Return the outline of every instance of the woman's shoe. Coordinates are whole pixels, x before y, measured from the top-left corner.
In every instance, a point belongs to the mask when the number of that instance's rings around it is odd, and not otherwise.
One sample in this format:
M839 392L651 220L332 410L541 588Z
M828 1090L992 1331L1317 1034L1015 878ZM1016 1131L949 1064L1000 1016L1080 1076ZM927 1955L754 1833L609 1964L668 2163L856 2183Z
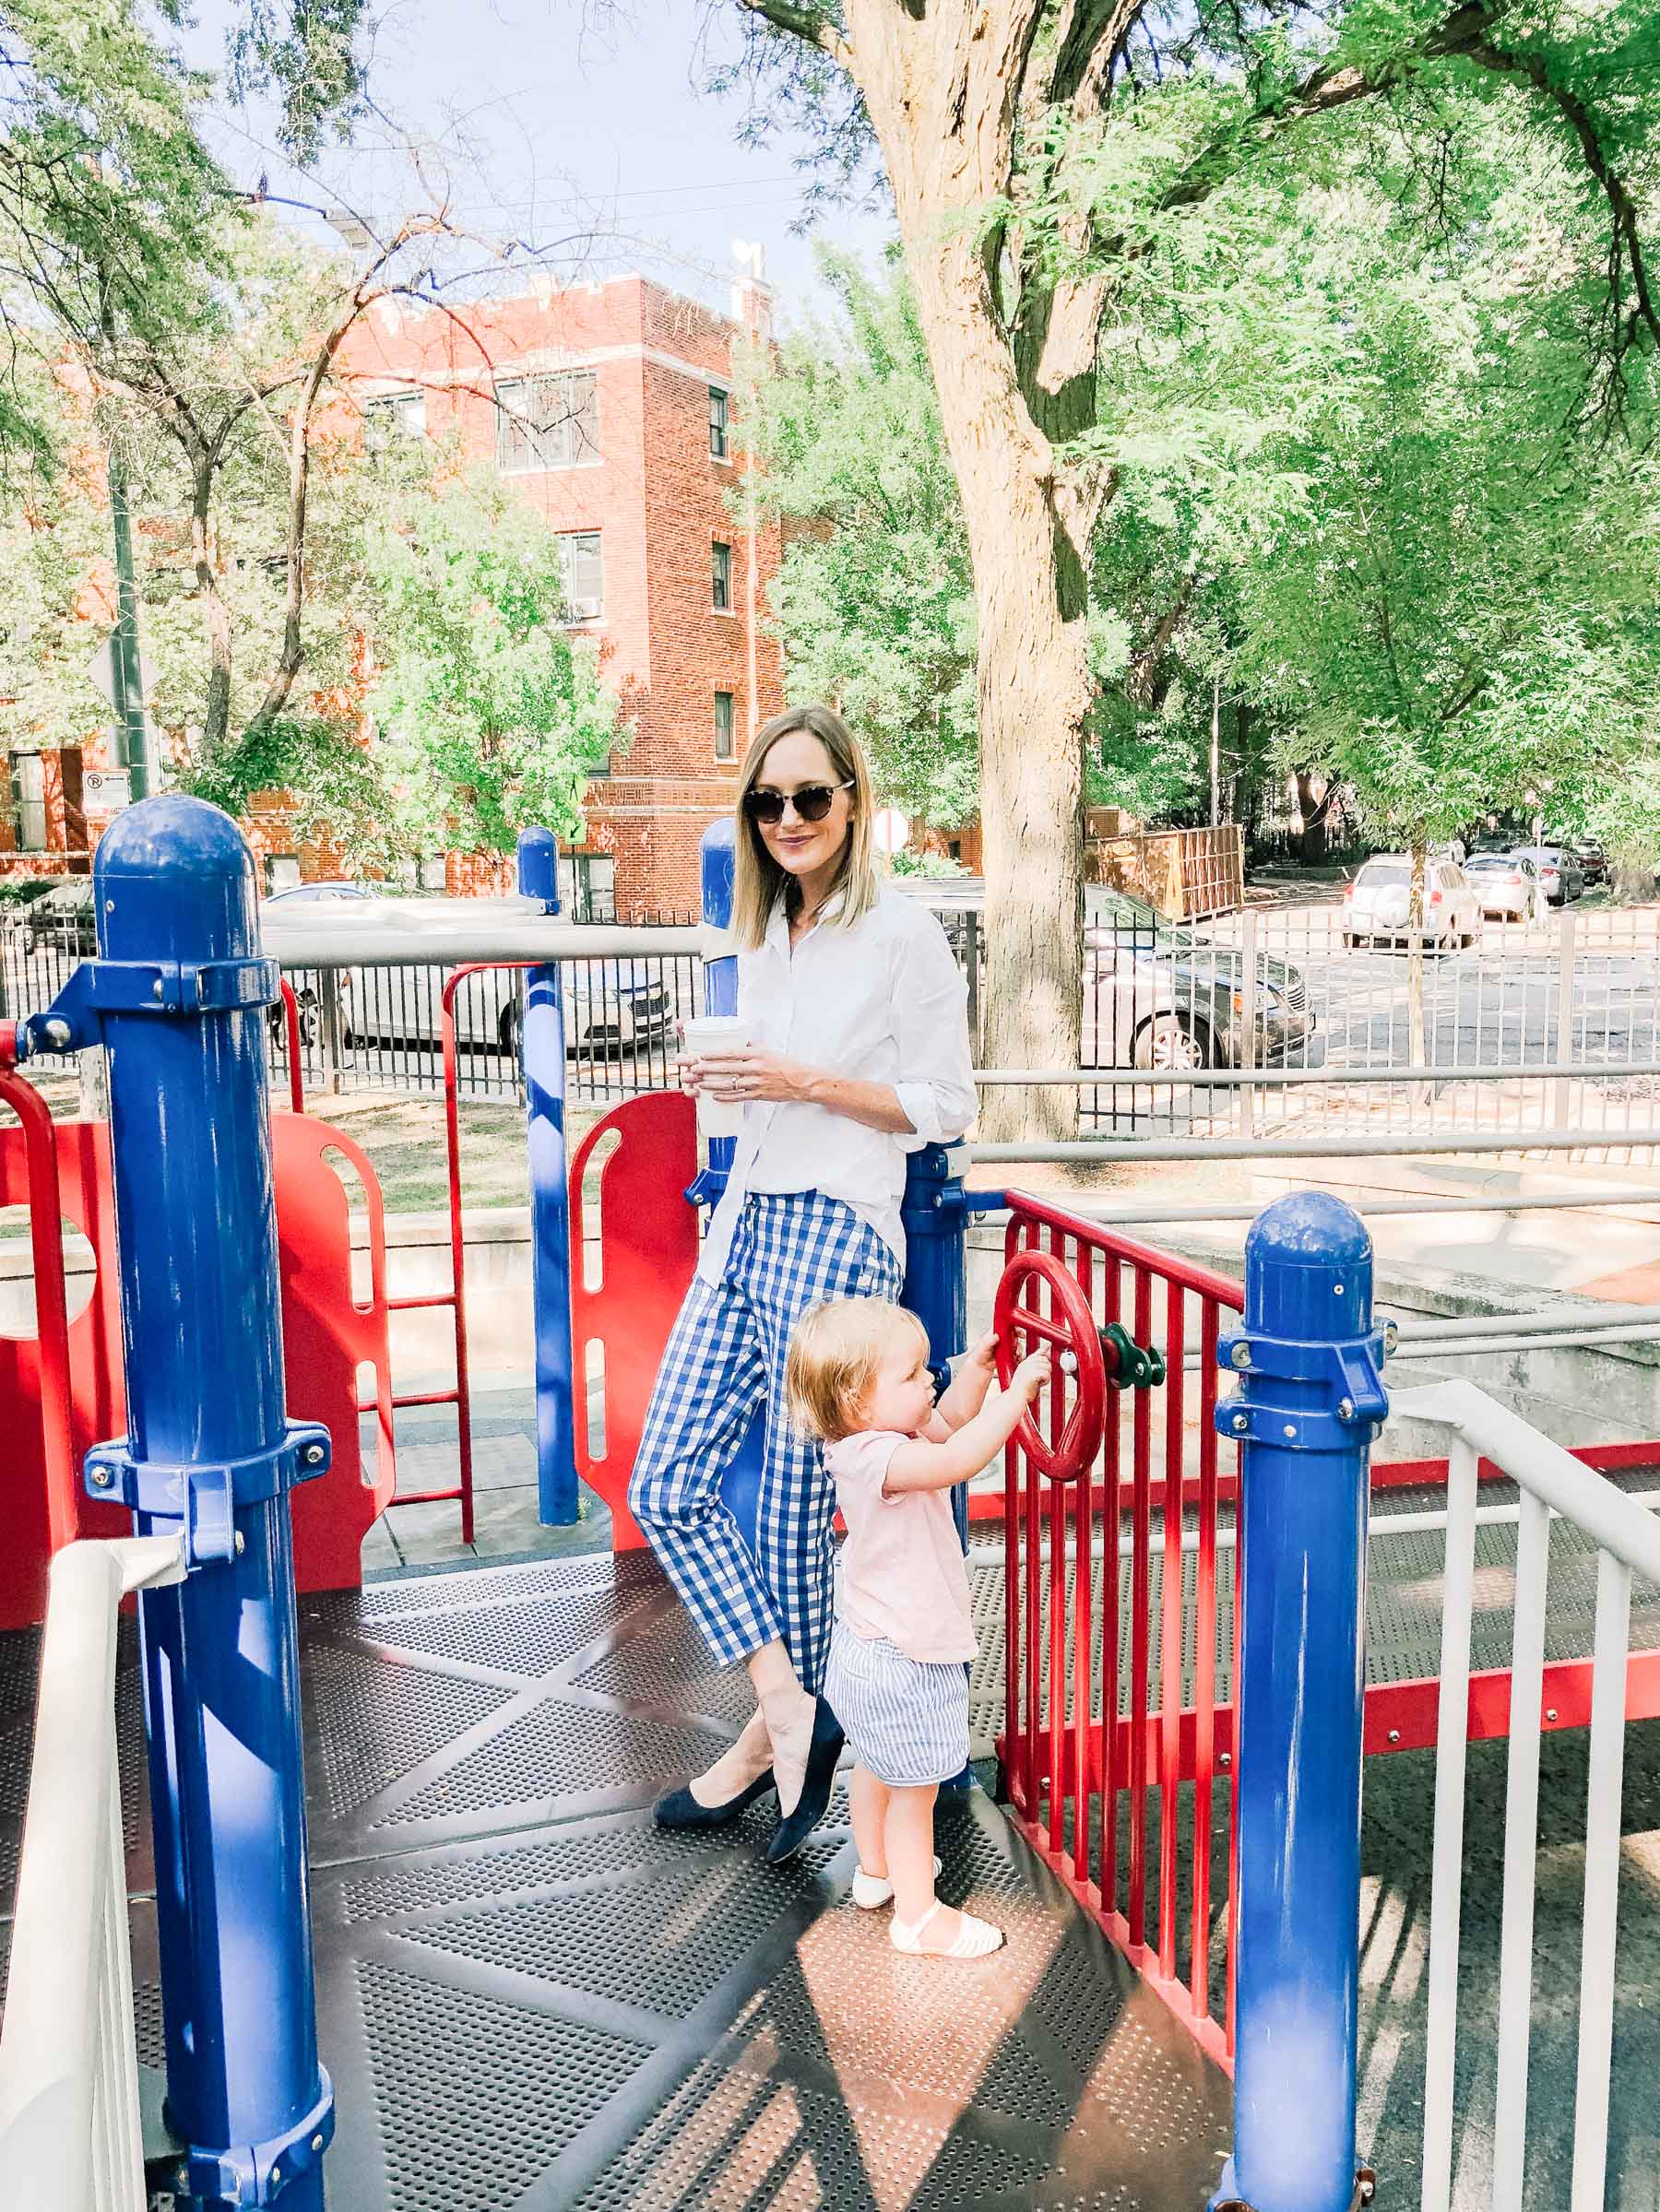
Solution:
M658 1827L673 1829L713 1829L729 1825L751 1804L774 1790L774 1779L770 1766L738 1795L717 1805L706 1805L695 1798L688 1786L670 1791L656 1802L652 1816Z
M766 1850L768 1863L783 1863L794 1855L827 1810L836 1766L844 1743L843 1731L823 1696L817 1697L812 1741L801 1794L793 1811L779 1819Z

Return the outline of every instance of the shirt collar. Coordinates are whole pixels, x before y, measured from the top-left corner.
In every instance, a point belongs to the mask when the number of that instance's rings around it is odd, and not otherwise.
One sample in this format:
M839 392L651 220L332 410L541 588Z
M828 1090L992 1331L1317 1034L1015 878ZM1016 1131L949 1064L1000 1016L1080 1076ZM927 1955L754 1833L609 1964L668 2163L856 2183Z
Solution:
M768 947L788 953L789 950L788 917L785 899L781 895L776 902L768 922L765 941ZM817 928L832 921L839 915L846 904L848 888L845 882L833 893L820 914Z

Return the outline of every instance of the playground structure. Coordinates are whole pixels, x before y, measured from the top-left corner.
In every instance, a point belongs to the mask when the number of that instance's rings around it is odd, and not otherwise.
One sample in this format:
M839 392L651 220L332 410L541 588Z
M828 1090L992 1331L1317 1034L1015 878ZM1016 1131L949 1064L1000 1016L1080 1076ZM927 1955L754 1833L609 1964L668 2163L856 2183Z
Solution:
M368 1164L323 1122L276 1114L264 1153L263 1020L279 984L256 950L239 856L203 810L162 800L130 816L99 856L104 951L75 994L22 1026L21 1047L102 1039L111 1048L113 1141L86 1124L53 1131L23 1078L3 1079L24 1126L0 1150L9 1196L28 1189L36 1227L40 1349L6 1378L14 1435L41 1431L5 1585L12 1623L39 1617L45 1560L57 1552L42 1714L65 1756L36 1770L0 2067L0 2136L44 2205L136 2204L132 2036L123 2032L124 1883L109 1863L114 1598L140 1586L150 1698L161 1975L176 2195L188 2204L316 2204L333 2122L313 2020L288 1517L301 1591L350 1588L363 1530L394 1495L393 1418L379 1199ZM1606 2146L1609 1794L1618 1851L1620 1729L1655 1709L1652 1661L1625 1662L1631 1570L1660 1579L1653 1523L1559 1452L1464 1401L1436 1414L1454 1425L1442 1666L1403 1682L1365 1686L1361 1627L1370 1442L1384 1413L1364 1232L1334 1201L1278 1208L1254 1240L1239 1334L1238 1286L1039 1201L1014 1195L999 1307L1007 1356L1036 1337L1063 1354L1045 1412L1010 1447L1002 1494L1006 1704L999 1754L1016 1826L1236 2087L1235 2159L1215 2200L1264 2212L1331 2212L1370 2194L1353 2140L1360 1755L1435 1741L1451 1771L1468 1734L1512 1733L1520 1884L1529 1750L1536 1777L1540 1712L1592 1720L1593 1799L1574 2210L1599 2202ZM533 840L516 948L500 932L460 954L519 959L529 974L524 1029L537 1260L539 1462L545 1519L575 1517L577 1470L611 1506L618 1551L638 1548L622 1497L656 1354L696 1257L694 1115L679 1095L630 1101L564 1163L557 952L605 934L556 929ZM1476 1447L1520 1485L1521 1587L1542 1590L1541 1510L1583 1525L1598 1579L1595 1653L1544 1670L1542 1643L1469 1682L1470 1608L1454 1601L1476 1520ZM1003 1194L965 1192L958 1157L930 1147L907 1189L908 1299L927 1320L936 1359L964 1346L963 1232L971 1208L1002 1211ZM55 1965L41 1899L84 1886L89 2004L67 2045L31 1997ZM101 1263L94 1306L67 1322L55 1224L61 1201L91 1237ZM338 1145L369 1194L372 1267L367 1310L352 1303L344 1187L326 1155ZM1458 1856L1438 1840L1439 1976L1442 2016L1455 1989ZM455 1496L469 1512L464 1271L455 1196L455 1308L463 1460ZM360 1369L368 1368L384 1441L370 1486L355 1461ZM582 1182L600 1146L598 1283L580 1267ZM593 1346L603 1347L603 1450L582 1417ZM1450 2104L1426 2118L1425 2205L1451 2129ZM59 1656L58 1623L98 1622L93 1661ZM51 1840L72 1829L92 1839L84 1869L55 1863ZM251 1991L226 1961L270 1950L272 1970ZM1326 2126L1287 2130L1318 2082ZM729 956L712 944L711 1006L730 984ZM221 1684L245 1675L226 1745ZM1287 2003L1300 2036L1295 2070L1284 2056ZM84 1815L89 1774L103 1795L99 1822Z

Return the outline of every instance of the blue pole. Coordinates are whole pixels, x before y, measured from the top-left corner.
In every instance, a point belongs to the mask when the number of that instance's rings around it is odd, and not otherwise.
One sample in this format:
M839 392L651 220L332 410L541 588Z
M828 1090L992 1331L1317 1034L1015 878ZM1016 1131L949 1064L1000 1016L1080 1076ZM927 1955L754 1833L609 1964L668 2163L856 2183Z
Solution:
M928 1143L908 1155L901 1216L907 1240L907 1261L900 1302L924 1324L939 1386L943 1389L949 1362L967 1348L967 1326L966 1268L966 1236L970 1209L961 1178L967 1160L964 1148ZM967 1506L966 1487L951 1493L959 1534L966 1548Z
M572 1524L579 1518L579 1490L574 1453L574 1364L571 1326L568 1205L564 1092L566 1067L563 980L558 964L548 964L527 971L521 1059L526 1083L531 1224L539 1519L542 1525ZM521 831L516 846L520 894L540 901L549 916L560 912L557 840L545 827Z
M1240 1677L1235 1691L1239 1844L1234 2149L1212 2207L1248 2206L1251 2212L1351 2212L1361 2186L1355 2145L1365 1579L1370 1446L1388 1406L1381 1378L1382 1333L1372 1325L1372 1251L1360 1217L1327 1193L1303 1192L1278 1200L1260 1215L1247 1238L1244 1329L1219 1346L1220 1363L1239 1377L1239 1390L1215 1411L1220 1434L1242 1441Z
M326 1466L327 1433L286 1422L272 1162L267 1101L263 1010L278 998L275 965L259 959L252 858L231 819L199 799L156 796L119 818L98 846L94 873L101 958L79 968L53 1010L26 1024L33 1050L70 1030L74 1042L107 1044L129 1435L89 1452L84 1477L92 1496L125 1498L142 1533L186 1532L190 1567L184 1583L139 1597L167 2064L167 2121L182 2146L171 2184L184 2207L272 2204L322 2212L322 2154L333 2132L333 2095L316 2047L289 1487Z

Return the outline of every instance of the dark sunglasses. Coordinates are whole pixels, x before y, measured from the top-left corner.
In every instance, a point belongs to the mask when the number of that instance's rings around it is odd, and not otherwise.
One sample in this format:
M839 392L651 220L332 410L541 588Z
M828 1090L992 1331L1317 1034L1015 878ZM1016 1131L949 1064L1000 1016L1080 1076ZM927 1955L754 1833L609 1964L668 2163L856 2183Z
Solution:
M767 788L752 788L744 795L743 808L750 820L757 823L771 825L782 821L786 804L792 804L799 818L807 823L817 823L827 818L836 791L854 788L852 778L832 787L821 785L803 787L788 794Z

